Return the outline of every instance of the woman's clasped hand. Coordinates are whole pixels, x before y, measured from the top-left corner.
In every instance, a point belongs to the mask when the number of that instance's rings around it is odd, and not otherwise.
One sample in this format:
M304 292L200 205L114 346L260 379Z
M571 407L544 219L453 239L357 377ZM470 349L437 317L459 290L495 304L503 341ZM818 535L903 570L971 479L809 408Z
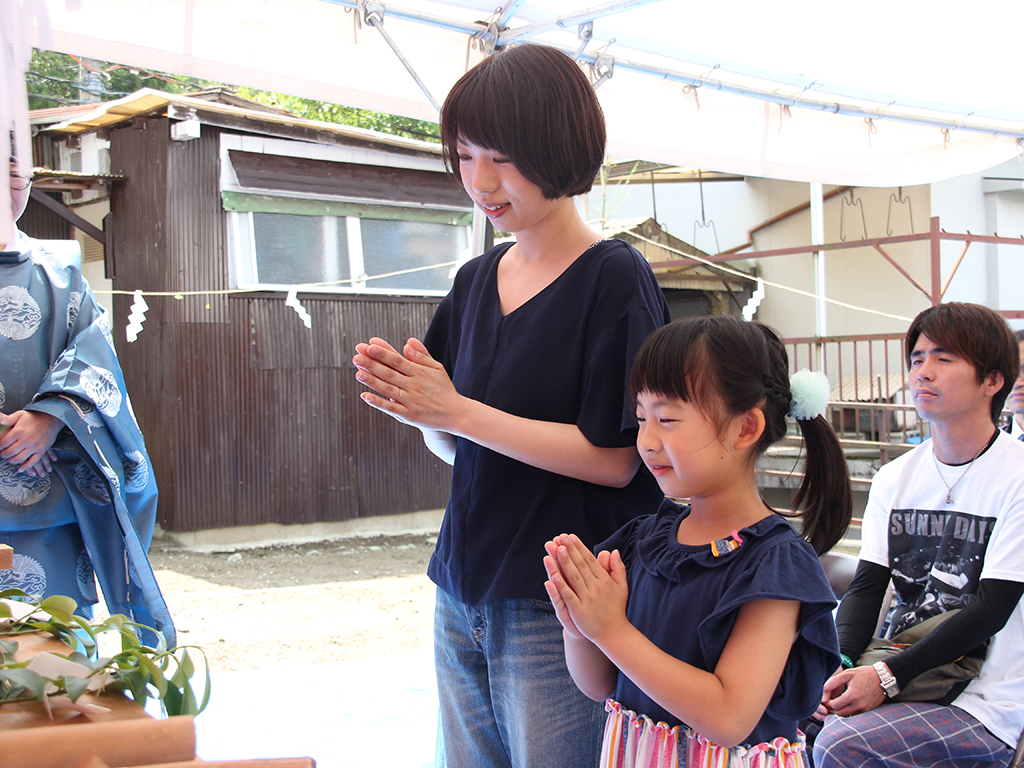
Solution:
M443 366L431 357L422 342L414 338L409 339L400 354L391 344L374 336L368 342L357 344L353 363L358 370L356 380L375 391L361 393L362 399L371 406L391 415L400 421L422 428L444 430L452 415L458 413L460 397Z

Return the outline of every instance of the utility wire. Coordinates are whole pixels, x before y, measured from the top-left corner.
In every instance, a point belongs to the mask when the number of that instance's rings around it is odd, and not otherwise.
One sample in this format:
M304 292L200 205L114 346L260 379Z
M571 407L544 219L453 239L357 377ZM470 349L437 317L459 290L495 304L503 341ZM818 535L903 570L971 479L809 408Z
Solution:
M857 311L908 322L912 321L912 318L854 305L802 290L765 280L729 267L725 267L721 264L709 261L693 254L686 253L637 234L630 231L629 236L658 247L685 258L696 261L721 273L756 283L760 279L763 284L774 288ZM650 265L657 271L659 265L655 262Z

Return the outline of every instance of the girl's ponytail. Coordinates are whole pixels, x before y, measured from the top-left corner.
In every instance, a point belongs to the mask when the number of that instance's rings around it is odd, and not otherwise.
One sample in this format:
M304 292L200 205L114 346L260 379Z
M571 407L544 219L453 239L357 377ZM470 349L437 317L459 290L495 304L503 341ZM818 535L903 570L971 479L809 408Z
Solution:
M847 460L835 432L823 416L829 397L827 378L822 374L802 371L792 376L788 375L788 355L779 337L769 327L754 323L762 331L766 344L766 367L769 372L765 384L765 401L766 423L772 411L775 419L783 422L786 415L793 416L804 438L805 450L804 478L793 499L793 510L800 510L802 535L820 555L831 549L844 535L852 518L852 492ZM766 441L775 442L783 437L778 431L766 429Z
M793 508L802 508L802 534L812 545L819 555L828 551L842 538L852 519L852 493L847 461L833 428L821 415L808 420L796 419L805 443L805 455L804 478L793 500Z

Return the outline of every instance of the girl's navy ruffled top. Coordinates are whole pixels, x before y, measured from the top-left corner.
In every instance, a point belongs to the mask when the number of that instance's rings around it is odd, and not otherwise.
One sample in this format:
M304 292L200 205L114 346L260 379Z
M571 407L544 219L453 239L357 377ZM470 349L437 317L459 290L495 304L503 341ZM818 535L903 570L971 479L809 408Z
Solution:
M757 599L791 600L801 602L798 634L778 685L761 720L743 744L752 745L782 736L794 741L799 721L811 715L821 702L823 684L840 665L839 647L832 612L837 602L815 551L780 515L772 514L739 532L739 536L710 545L686 546L677 543L677 529L690 510L666 499L657 514L634 519L596 549L619 550L629 573L628 619L662 650L700 669L713 672L730 635L741 605ZM620 672L614 698L626 708L672 725L681 723Z

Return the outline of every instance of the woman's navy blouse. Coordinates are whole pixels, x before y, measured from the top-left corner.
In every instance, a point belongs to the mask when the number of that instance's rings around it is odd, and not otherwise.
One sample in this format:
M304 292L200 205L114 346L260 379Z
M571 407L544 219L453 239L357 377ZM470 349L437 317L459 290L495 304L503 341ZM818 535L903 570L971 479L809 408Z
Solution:
M597 242L542 291L506 316L500 310L496 275L498 263L511 244L498 245L459 269L452 290L439 306L424 340L432 356L443 364L460 394L526 419L576 424L593 446L626 447L636 444L635 407L626 401L629 373L638 348L650 333L670 320L666 303L647 261L635 250L619 239ZM459 438L453 471L452 492L427 575L454 598L472 605L509 597L546 599L543 543L559 533L574 532L589 546L607 537L633 516L655 510L663 496L650 473L642 466L630 484L621 489L600 486L541 470Z

